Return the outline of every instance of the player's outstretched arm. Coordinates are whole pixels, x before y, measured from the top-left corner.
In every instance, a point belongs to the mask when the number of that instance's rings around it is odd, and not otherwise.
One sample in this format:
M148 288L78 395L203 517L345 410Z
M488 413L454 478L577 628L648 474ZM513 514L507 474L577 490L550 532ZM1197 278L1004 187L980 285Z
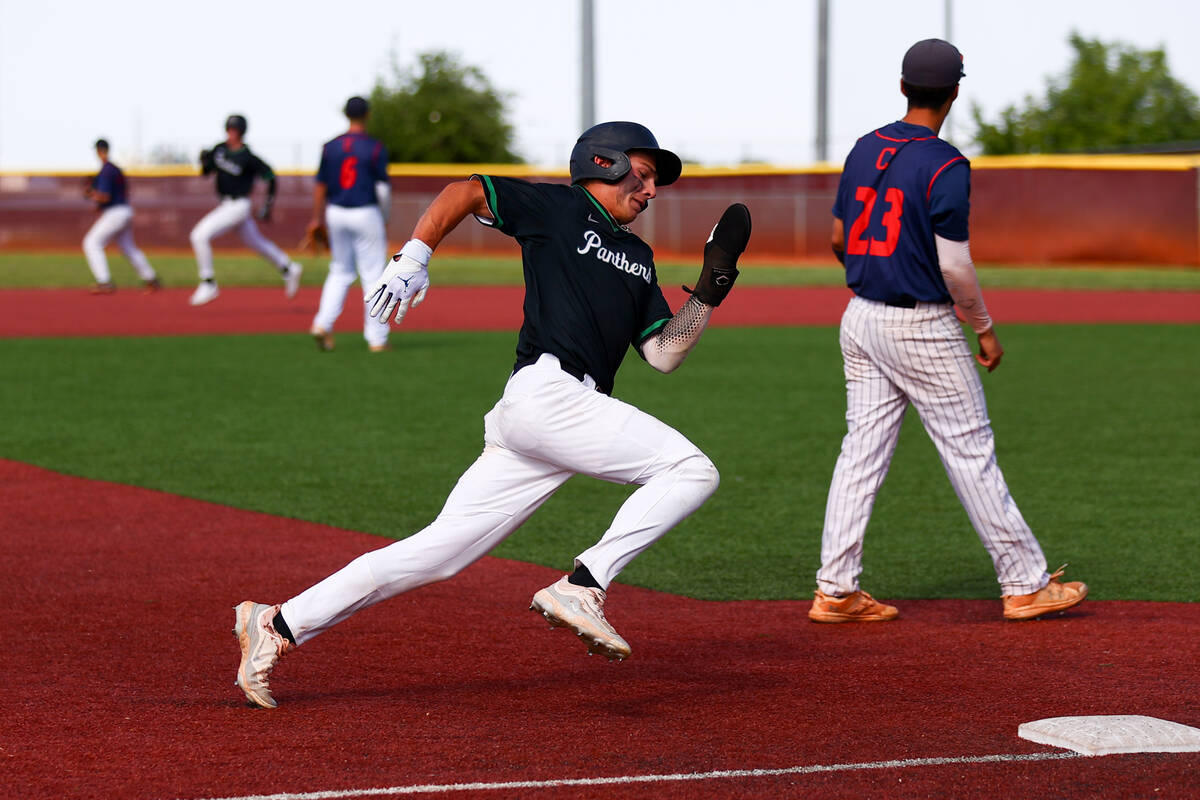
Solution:
M751 230L749 210L741 203L729 206L713 230L705 246L703 265L700 277L694 290L682 287L692 294L661 330L642 345L642 354L650 365L661 372L671 372L681 364L706 328L713 311L729 293L738 275L737 260L747 246Z
M437 245L469 214L491 218L483 188L478 181L468 180L453 183L447 186L426 210L415 226L412 238L392 257L367 301L371 316L387 321L394 313L395 323L400 323L410 308L415 308L423 301L429 287L428 262Z

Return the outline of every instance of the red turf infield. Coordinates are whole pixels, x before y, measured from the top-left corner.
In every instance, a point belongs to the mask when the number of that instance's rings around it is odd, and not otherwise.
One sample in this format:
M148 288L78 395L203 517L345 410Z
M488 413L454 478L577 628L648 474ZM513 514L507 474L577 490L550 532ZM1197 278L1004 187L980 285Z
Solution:
M1016 737L1019 723L1050 716L1136 713L1200 726L1195 684L1200 645L1188 604L1091 602L1059 619L1013 624L999 620L999 601L903 601L901 621L877 626L819 626L806 622L807 601L710 603L616 585L611 593L610 618L634 646L633 658L619 665L584 656L581 643L526 611L530 595L558 574L545 568L488 557L453 580L403 596L366 611L282 660L273 677L279 710L247 709L232 682L237 659L230 606L244 598L279 602L382 540L363 534L237 510L143 489L84 480L0 459L0 593L7 606L0 709L3 798L201 798L382 788L875 764L897 760L1059 753ZM453 797L743 798L758 797L1194 797L1200 753L973 764L912 765L628 784L456 790Z
M0 290L0 337L47 336L162 335L307 331L319 301L319 289L306 287L290 302L279 288L223 288L219 299L208 305L192 309L186 301L192 289L169 289L146 297L129 288L108 296L93 296L82 290ZM1026 291L992 289L986 293L990 311L1000 323L1047 322L1200 323L1200 292ZM713 325L774 325L837 324L850 293L841 288L743 287L734 292L714 316ZM434 285L425 304L409 314L402 326L407 330L516 330L521 322L522 287L439 287ZM336 329L340 331L361 331L361 317L349 301ZM668 299L675 308L685 297L680 289L667 289Z

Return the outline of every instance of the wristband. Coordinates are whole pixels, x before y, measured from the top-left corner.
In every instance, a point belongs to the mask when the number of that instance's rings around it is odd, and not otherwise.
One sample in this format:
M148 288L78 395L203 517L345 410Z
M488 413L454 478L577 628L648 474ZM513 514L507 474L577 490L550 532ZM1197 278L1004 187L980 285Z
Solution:
M415 261L423 267L427 267L428 263L433 251L428 245L419 239L413 238L408 241L400 250L400 255L406 256Z

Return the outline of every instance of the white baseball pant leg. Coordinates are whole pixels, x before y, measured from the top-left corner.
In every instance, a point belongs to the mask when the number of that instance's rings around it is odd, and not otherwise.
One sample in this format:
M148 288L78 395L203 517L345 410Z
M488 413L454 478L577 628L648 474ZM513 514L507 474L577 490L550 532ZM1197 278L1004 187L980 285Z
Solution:
M89 229L83 240L83 249L90 269L97 283L111 283L111 274L105 251L106 246L115 239L122 252L143 280L150 280L155 277L155 273L142 251L136 247L132 234L133 209L125 203L106 208Z
M920 304L914 309L895 308L855 296L843 316L840 336L847 386L847 431L835 469L827 502L818 585L826 594L843 595L857 590L862 566L862 542L878 490L887 474L907 405L913 404L936 447L951 484L992 560L1004 595L1035 592L1048 582L1045 558L1036 539L1013 500L998 465L983 389L968 343L950 305Z
M237 228L244 242L274 264L281 272L289 266L289 260L286 254L261 234L251 216L252 205L250 197L235 198L224 198L219 205L207 214L195 225L190 234L190 239L196 258L200 280L212 279L214 275L211 240Z
M331 261L313 326L331 332L343 309L347 292L356 279L360 278L364 297L363 312L363 328L365 341L372 346L386 345L390 329L389 322L372 317L365 301L372 292L387 263L386 233L382 215L376 205L352 208L330 205L326 209L325 219L330 241Z
M557 359L544 354L538 362L517 372L508 382L503 397L485 417L485 450L453 488L440 514L427 528L404 539L361 556L339 571L283 604L282 614L299 645L360 610L395 595L450 577L488 553L519 526L573 474L580 473L617 483L641 485L627 499L598 543L576 557L605 589L625 565L701 505L716 489L719 479L715 466L698 448L671 427L628 404L596 391L590 377L581 382L559 369Z
M189 237L197 262L199 278L204 281L214 278L213 259L211 245L211 240L226 233L239 225L248 218L251 212L251 201L249 197L233 199L228 197L222 199L218 206L205 215L193 228Z
M276 266L281 273L285 273L289 267L291 261L285 252L262 234L253 217L249 213L239 227L239 233L244 242L264 258Z

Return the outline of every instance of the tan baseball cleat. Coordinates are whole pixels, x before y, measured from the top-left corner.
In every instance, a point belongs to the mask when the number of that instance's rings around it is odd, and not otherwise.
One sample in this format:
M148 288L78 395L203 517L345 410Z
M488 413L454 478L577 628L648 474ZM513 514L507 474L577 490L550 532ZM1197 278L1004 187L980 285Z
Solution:
M328 352L333 350L335 345L333 334L329 331L323 328L314 325L310 330L310 334L314 340L319 350L323 352Z
M530 609L542 614L549 622L552 627L565 627L571 629L588 647L588 653L604 655L610 660L623 660L631 654L631 648L607 621L603 611L606 595L602 589L573 585L565 575L557 582L537 592L532 599Z
M1088 588L1086 584L1081 582L1069 582L1063 583L1058 581L1068 565L1064 564L1050 576L1049 581L1042 589L1032 593L1021 595L1007 595L1003 597L1003 615L1005 619L1014 620L1032 619L1053 612L1066 610L1082 602L1087 596Z
M233 632L238 638L241 651L241 658L235 684L241 688L250 703L265 708L277 708L277 702L272 698L267 678L280 657L292 648L291 643L275 630L272 621L280 607L245 601L235 607L236 617Z
M824 623L864 622L887 621L894 619L898 616L898 608L877 601L865 591L856 591L843 597L828 595L818 589L815 593L814 600L809 612L810 621Z

